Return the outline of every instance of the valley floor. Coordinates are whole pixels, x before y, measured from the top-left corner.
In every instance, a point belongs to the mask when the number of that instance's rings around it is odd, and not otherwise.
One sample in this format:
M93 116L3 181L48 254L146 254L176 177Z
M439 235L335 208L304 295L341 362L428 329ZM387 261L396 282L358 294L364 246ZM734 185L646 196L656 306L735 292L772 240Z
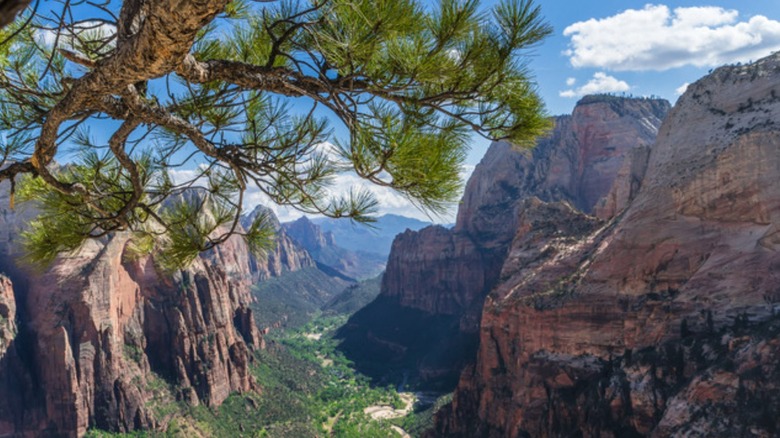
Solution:
M267 337L268 348L256 354L252 369L255 378L261 389L259 394L233 394L223 405L216 409L199 406L194 407L174 400L175 388L161 388L159 399L152 402L156 411L166 417L164 431L122 435L96 430L89 431L87 438L127 437L347 437L362 437L390 438L418 436L431 425L434 411L448 400L437 401L439 394L412 392L410 388L384 387L373 385L369 379L355 371L351 363L337 349L337 342L332 335L346 322L347 316L324 316L320 315L299 328L273 331Z

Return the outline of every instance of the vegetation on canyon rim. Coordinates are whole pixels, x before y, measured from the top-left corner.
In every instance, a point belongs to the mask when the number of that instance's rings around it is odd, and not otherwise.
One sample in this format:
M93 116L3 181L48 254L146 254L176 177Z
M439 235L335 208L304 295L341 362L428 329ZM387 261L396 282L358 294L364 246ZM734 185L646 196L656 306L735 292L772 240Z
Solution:
M256 187L273 202L307 212L368 222L377 201L365 190L333 197L328 185L335 173L350 169L375 184L392 187L428 211L439 212L458 196L460 168L471 132L524 145L549 126L541 103L520 54L551 32L531 0L506 0L489 12L481 12L478 0L443 0L431 9L414 0L209 1L130 0L119 3L65 2L32 5L0 34L0 130L3 134L0 181L9 180L21 200L34 200L41 213L26 235L32 260L45 263L61 252L76 249L85 241L119 231L131 231L137 252L156 251L163 266L179 268L234 234L244 234L252 248L260 251L274 239L269 219L262 215L244 231L238 222L247 189ZM208 196L177 196L198 185L207 187ZM334 137L331 123L347 134ZM67 165L54 165L60 156ZM324 151L328 140L336 146Z

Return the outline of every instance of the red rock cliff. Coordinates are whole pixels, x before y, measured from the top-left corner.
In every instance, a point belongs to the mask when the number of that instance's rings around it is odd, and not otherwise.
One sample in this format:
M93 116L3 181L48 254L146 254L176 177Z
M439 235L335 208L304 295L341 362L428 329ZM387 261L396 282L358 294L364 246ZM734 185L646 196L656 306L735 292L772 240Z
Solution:
M780 428L780 400L777 396L780 367L780 322L775 316L780 298L780 124L780 54L746 67L723 67L689 87L660 129L656 146L652 148L642 186L626 211L614 221L600 224L575 212L560 215L561 206L538 203L524 212L501 275L504 279L488 297L483 311L477 364L463 373L451 408L438 415L437 436L488 436L492 437L547 436L776 436Z
M11 318L0 318L0 326L17 318L21 325L19 332L0 352L0 436L80 436L90 427L119 432L153 428L170 420L156 415L161 405L175 401L161 386L175 388L173 396L192 404L219 405L232 391L247 391L255 388L248 366L252 356L249 350L261 347L262 339L249 309L251 281L256 277L246 245L240 238L234 238L212 251L202 254L188 269L166 276L155 270L153 258L130 259L125 249L127 238L122 235L88 243L76 253L59 257L44 273L27 272L11 263L18 258L12 232L4 241L3 269L14 277L15 293L9 294L7 280L0 280L0 316L8 312ZM2 216L11 227L21 227L10 214Z
M316 263L309 253L302 247L296 244L279 222L272 210L259 204L253 211L241 218L242 227L248 228L258 215L265 215L277 231L276 246L266 254L264 258L258 259L250 254L250 269L255 280L265 280L269 278L281 276L286 272L290 272L309 267L314 267Z
M17 331L16 324L16 308L15 299L11 282L7 277L0 275L0 355L2 357L14 339Z
M124 261L126 238L116 237L105 243L92 242L76 254L62 257L43 275L30 278L28 288L24 293L28 328L35 342L31 349L34 366L33 376L44 393L44 404L36 408L44 412L32 414L40 419L38 423L26 422L18 432L59 436L80 436L90 425L117 432L151 428L167 418L155 418L152 408L156 403L167 403L153 388L155 379L164 378L178 387L178 396L193 404L219 405L232 391L247 391L254 387L248 368L250 348L259 347L261 340L248 307L248 285L235 267L244 262L235 254L247 254L240 241L230 242L210 255L196 260L192 267L171 277L159 275L148 258L133 262ZM14 419L4 419L7 424L14 424Z
M491 146L468 182L454 230L432 227L399 235L394 242L383 281L381 295L376 301L354 316L342 332L345 351L360 364L373 357L419 375L423 381L442 381L444 386L453 384L461 368L472 360L484 298L496 284L509 246L518 226L518 213L523 200L533 196L549 201L564 200L589 211L607 195L628 154L635 149L648 147L654 141L657 130L669 107L668 101L593 96L582 99L571 116L555 118L555 128L530 151L519 151L504 143L496 143ZM366 366L367 373L376 367Z

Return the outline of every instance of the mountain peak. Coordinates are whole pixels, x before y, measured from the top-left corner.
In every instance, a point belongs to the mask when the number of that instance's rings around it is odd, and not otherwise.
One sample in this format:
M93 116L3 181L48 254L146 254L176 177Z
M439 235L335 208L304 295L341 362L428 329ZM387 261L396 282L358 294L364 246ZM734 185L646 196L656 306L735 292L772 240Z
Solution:
M259 215L266 214L273 225L275 230L279 231L281 227L281 224L272 209L261 204L258 204L252 211L242 216L241 220L241 224L245 229L249 227L252 223Z

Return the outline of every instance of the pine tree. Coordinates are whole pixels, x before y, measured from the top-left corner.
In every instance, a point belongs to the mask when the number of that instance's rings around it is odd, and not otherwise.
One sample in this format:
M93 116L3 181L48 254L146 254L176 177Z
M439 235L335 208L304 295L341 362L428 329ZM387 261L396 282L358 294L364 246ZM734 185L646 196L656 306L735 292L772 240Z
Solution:
M247 190L255 187L276 203L306 212L369 222L377 202L366 190L333 197L328 187L334 175L349 169L370 182L393 188L429 212L440 213L458 196L460 169L472 131L488 138L526 145L549 126L525 62L526 52L551 32L530 0L506 0L487 12L474 0L441 0L434 4L413 0L204 1L127 0L120 3L62 2L46 11L28 11L0 32L0 181L10 180L19 199L34 202L41 213L26 235L32 259L50 262L58 253L76 249L86 240L128 231L138 252L160 251L172 267L183 266L198 254L240 233L258 250L268 245L274 235L265 216L244 230L238 225ZM197 185L207 194L194 199L186 193Z

